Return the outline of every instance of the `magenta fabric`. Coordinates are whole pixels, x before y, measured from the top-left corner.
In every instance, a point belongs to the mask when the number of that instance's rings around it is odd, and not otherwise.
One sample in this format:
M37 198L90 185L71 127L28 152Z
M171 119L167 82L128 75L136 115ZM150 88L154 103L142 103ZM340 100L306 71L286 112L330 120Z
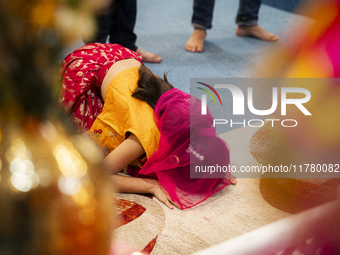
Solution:
M61 64L61 70L62 84L59 99L60 102L65 109L72 114L72 120L80 130L89 130L97 116L101 113L103 106L103 100L101 96L101 85L104 78L110 67L117 61L125 59L133 58L141 62L141 55L118 44L112 44L92 43L83 46L75 50L65 57Z
M340 51L339 47L340 43L340 14L339 16L340 8L340 0L336 0L336 7L334 8L337 8L338 14L334 21L332 22L324 33L319 39L316 46L320 46L317 44L324 44L324 46L326 50L333 67L334 73L334 78L340 78Z
M148 176L152 178L157 178L160 183L166 190L174 201L181 205L182 209L189 208L200 203L216 192L220 190L230 183L230 172L217 174L213 176L209 173L204 173L198 178L190 178L190 169L196 166L211 165L230 166L230 161L229 148L223 140L217 136L215 129L212 125L213 118L208 110L207 115L201 115L201 102L196 98L188 94L177 89L171 89L162 95L158 101L155 108L155 114L156 122L161 134L159 148L146 162L139 172L139 176ZM189 150L189 146L203 157L197 157ZM191 204L186 203L185 198L189 198L192 202Z

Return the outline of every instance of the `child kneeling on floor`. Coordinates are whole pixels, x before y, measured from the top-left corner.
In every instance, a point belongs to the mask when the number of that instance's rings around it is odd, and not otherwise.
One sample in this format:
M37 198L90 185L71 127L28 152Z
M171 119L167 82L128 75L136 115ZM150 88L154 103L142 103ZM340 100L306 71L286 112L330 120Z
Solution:
M230 166L230 158L228 146L222 139L217 136L215 128L212 126L213 118L208 110L206 115L201 115L201 102L196 98L173 87L164 74L164 79L159 78L141 63L140 55L117 44L109 44L92 43L84 46L70 53L62 62L62 83L60 95L60 102L71 115L73 120L79 129L89 133L105 151L106 155L104 162L110 174L110 177L118 192L137 193L151 193L171 209L175 206L182 209L189 208L200 203L230 183L235 184L236 180L231 177L230 172L223 172L212 175L208 173L202 173L195 178L190 178L190 167L215 165ZM128 165L128 173L134 177L116 175Z

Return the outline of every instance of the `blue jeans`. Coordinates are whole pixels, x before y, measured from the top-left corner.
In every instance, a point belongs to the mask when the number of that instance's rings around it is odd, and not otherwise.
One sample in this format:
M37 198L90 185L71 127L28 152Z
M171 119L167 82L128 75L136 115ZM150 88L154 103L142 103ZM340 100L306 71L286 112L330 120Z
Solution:
M194 0L193 14L192 19L192 24L195 28L204 29L210 29L212 26L213 11L215 2L215 0ZM257 25L258 19L258 14L261 3L261 0L240 0L238 12L237 11L236 24L241 25L253 26Z

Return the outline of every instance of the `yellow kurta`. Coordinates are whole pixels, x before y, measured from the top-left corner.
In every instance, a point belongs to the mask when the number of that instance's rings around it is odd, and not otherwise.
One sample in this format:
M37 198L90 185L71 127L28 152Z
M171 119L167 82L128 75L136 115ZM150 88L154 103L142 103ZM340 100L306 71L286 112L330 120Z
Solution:
M102 112L97 118L89 131L91 135L105 151L106 155L116 148L125 140L127 133L133 133L141 143L146 153L146 158L149 158L158 148L160 134L155 122L154 111L146 102L136 99L131 96L133 91L137 88L137 84L139 76L139 66L122 71L113 78L108 87L105 94L104 106ZM141 167L143 162L147 159L143 159L133 163L133 165Z

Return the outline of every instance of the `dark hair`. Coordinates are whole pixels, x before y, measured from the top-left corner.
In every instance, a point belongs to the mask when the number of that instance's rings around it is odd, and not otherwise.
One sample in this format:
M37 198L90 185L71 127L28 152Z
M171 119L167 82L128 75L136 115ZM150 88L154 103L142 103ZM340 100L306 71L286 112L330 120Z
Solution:
M133 91L132 96L133 97L140 100L144 101L149 104L152 109L155 109L156 104L161 95L167 91L173 88L175 88L170 84L167 79L167 74L164 73L163 79L160 78L151 72L151 70L146 67L142 65L139 70L139 74L138 87Z

